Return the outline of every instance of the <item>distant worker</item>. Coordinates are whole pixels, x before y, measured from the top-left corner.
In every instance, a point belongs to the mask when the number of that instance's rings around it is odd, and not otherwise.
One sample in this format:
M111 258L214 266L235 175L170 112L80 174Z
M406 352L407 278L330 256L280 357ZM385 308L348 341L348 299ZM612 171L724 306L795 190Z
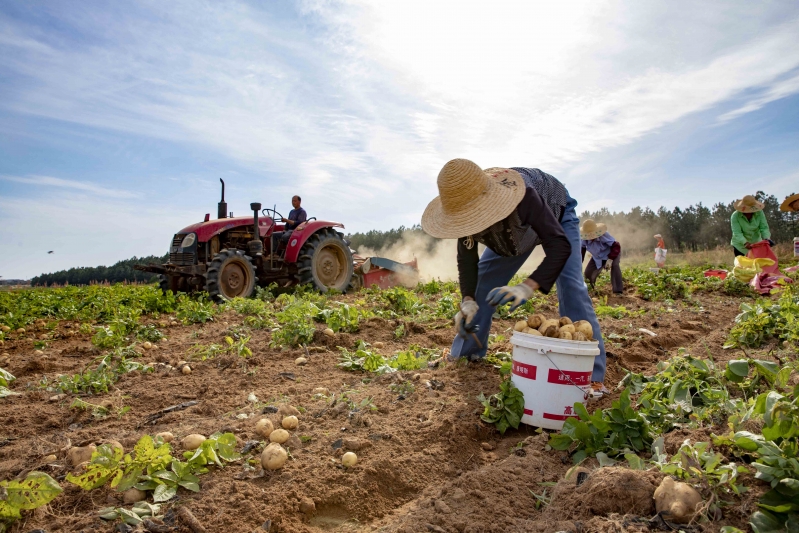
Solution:
M780 210L786 212L795 212L799 211L799 194L792 194L786 198L780 206Z
M663 238L661 234L656 234L653 238L657 239L657 244L655 250L655 254L654 259L657 267L662 269L665 265L667 251L665 243Z
M753 245L764 240L768 241L770 245L774 245L766 218L763 212L764 204L758 201L751 195L747 195L733 204L735 210L731 217L731 223L732 235L731 244L734 248L734 256L746 256Z
M485 357L493 315L497 306L511 304L511 310L523 305L538 290L547 294L556 283L560 314L575 321L586 320L592 324L594 337L599 343L600 354L595 358L589 394L596 399L608 393L603 384L606 370L606 356L600 328L582 274L580 255L579 221L575 212L577 201L572 198L563 184L552 176L534 168L491 168L484 170L470 160L454 159L445 164L437 178L439 195L426 208L421 221L424 231L435 238L457 239L457 263L462 300L459 313L455 317L456 336L451 348L451 358L479 359ZM531 275L522 282L512 286L507 285L539 244L544 248L544 260ZM481 256L478 252L478 243L487 246Z
M590 252L592 257L585 269L584 275L593 290L597 278L603 269L610 270L613 294L619 295L623 294L623 282L620 264L620 245L607 231L606 224L598 223L591 219L587 219L580 228L581 250L581 256L584 261L586 251Z
M301 206L301 197L297 195L292 197L292 204L294 208L289 213L288 218L282 218L281 221L285 223L285 228L281 237L284 242L287 242L291 234L299 225L307 220L307 213Z

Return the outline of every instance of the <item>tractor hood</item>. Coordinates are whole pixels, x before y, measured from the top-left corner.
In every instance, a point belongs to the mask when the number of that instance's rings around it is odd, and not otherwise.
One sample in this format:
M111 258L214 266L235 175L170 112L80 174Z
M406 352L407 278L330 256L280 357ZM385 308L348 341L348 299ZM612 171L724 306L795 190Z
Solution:
M236 227L245 227L252 228L253 220L253 216L246 216L213 220L206 222L195 223L180 230L180 234L196 233L198 242L206 242L216 235L223 232ZM265 236L272 225L272 221L271 217L259 218L259 226L261 238Z

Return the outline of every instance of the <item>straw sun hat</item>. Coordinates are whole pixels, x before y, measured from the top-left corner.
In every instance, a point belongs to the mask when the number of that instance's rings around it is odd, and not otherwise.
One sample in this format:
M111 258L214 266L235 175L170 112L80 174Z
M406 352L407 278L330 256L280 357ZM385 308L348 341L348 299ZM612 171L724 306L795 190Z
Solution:
M603 235L607 230L607 226L603 223L597 223L591 219L587 219L580 228L580 236L581 240L593 240Z
M421 223L425 232L436 238L458 238L476 234L510 215L522 200L525 194L526 187L523 179L518 172L504 168L492 168L484 170L471 161L464 159L454 159L445 164L438 176L437 180L439 195L430 202L424 212Z
M798 210L791 208L791 204L799 199L799 193L787 197L782 203L780 207L780 211L793 212Z
M734 208L738 211L744 213L752 213L760 211L764 208L764 204L756 200L754 196L750 195L746 195L741 199L735 202L734 203Z

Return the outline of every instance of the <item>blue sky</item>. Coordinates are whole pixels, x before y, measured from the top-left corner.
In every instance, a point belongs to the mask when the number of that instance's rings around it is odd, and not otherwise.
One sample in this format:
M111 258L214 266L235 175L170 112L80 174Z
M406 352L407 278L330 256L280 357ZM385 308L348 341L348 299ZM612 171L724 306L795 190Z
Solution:
M134 255L164 254L172 233L216 210L219 177L227 182L229 208L242 215L253 200L288 212L291 194L300 194L311 216L344 222L349 232L417 224L426 204L434 196L437 171L452 157L468 157L482 166L534 166L560 177L585 209L724 203L760 189L780 197L799 189L799 5L795 2L472 2L468 1L304 2L181 1L161 2L32 2L11 0L0 3L0 239L7 251L0 255L0 276L25 278L62 268L108 264Z

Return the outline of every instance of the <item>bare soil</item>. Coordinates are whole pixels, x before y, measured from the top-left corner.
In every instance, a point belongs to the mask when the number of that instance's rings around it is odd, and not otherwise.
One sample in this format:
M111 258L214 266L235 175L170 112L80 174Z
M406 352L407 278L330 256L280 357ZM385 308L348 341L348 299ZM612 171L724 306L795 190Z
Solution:
M651 498L660 474L614 469L597 470L580 486L562 478L572 464L567 454L547 448L548 434L525 425L502 436L479 418L482 409L475 396L497 391L500 377L494 368L484 363L448 364L418 372L401 372L379 376L348 372L337 367L337 345L350 347L358 339L385 343L380 352L387 356L411 344L448 349L453 333L447 322L406 325L407 337L393 338L397 322L371 318L357 334L340 334L333 340L319 333L303 367L294 363L306 351L269 349L269 332L253 331L251 359L227 357L192 362L192 374L184 375L177 370L125 374L110 394L83 398L93 403L111 402L115 408L131 407L125 415L95 419L89 411L71 409L72 395L57 400L37 387L42 377L77 373L98 355L87 336L63 337L52 342L43 355L34 354L33 337L6 342L2 350L11 354L8 370L19 378L15 390L27 392L0 401L0 480L39 468L61 481L66 490L58 499L14 525L12 532L110 532L116 525L97 518L98 508L121 504L120 495L105 488L86 493L64 481L66 447L115 439L129 450L142 435L170 430L178 439L190 433L233 432L243 443L255 439L254 424L264 415L279 421L274 408L287 403L301 411L289 462L280 470L263 474L235 463L202 476L200 493L182 491L166 507L186 506L209 532L248 533L263 531L298 533L387 531L392 532L655 531ZM616 334L608 349L607 387L612 390L627 370L652 373L682 347L692 354L724 361L737 356L721 348L741 300L716 294L695 294L691 302L651 303L629 295L608 298L608 304L647 310L646 316L601 320L605 336ZM142 359L178 364L196 343L221 343L227 331L243 320L231 310L207 325L170 327L160 349L147 352ZM685 529L716 532L725 523L743 528L753 505L751 498L737 503L718 521ZM348 391L356 406L369 397L375 409L332 406L313 391L321 387L336 395ZM705 439L723 427L666 436L669 447L676 448L685 438ZM147 423L148 414L191 400L199 403ZM359 463L345 470L338 460L347 447L358 450ZM507 336L513 321L496 321L492 331ZM391 384L412 383L415 391L405 395L390 389ZM608 406L619 394L615 391L592 408ZM300 502L312 500L316 511L300 512ZM76 324L61 323L58 332L74 331ZM444 384L438 391L427 386L432 379ZM192 531L178 519L175 531ZM57 461L43 465L44 456L55 454ZM554 298L543 313L555 314ZM247 400L251 392L260 400L254 404ZM640 333L639 328L651 330L656 336ZM589 471L598 465L588 461Z

